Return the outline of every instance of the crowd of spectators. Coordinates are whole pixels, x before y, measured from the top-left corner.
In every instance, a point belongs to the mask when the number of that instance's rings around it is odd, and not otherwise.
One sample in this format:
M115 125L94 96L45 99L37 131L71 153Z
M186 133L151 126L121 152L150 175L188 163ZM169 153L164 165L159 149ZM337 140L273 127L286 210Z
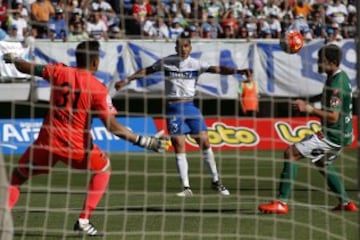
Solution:
M0 22L1 26L0 33L0 40L27 42L32 42L36 39L47 39L53 41L81 41L89 39L104 40L122 38L120 27L120 11L116 12L110 3L115 1L95 0L85 0L81 1L75 0L20 0L10 1L0 0Z
M53 41L80 41L88 39L106 40L110 39L133 38L174 39L184 31L188 31L192 38L214 39L223 38L239 39L278 38L290 27L296 25L300 28L306 39L323 38L329 41L335 41L347 38L353 38L356 34L356 9L354 0L343 1L339 0L123 0L119 1L103 0L18 0L12 1L0 0L0 40L19 41L33 41L37 39L49 39Z

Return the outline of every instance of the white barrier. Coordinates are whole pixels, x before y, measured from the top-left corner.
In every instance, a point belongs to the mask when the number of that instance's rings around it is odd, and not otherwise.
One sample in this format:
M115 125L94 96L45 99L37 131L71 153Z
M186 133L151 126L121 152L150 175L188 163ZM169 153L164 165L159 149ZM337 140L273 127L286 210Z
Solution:
M290 55L281 51L277 40L265 40L250 42L217 40L219 41L193 41L193 49L192 56L208 62L212 65L224 65L242 68L250 67L254 69L254 78L258 82L260 93L269 96L287 96L291 97L315 95L321 93L325 77L317 73L317 50L324 45L323 41L314 41L305 45L303 49L297 54ZM122 40L118 41L101 42L101 64L96 75L107 87L112 86L112 82L126 77L142 67L149 66L157 60L162 57L175 53L175 42L135 40L128 41ZM200 95L232 99L237 97L237 87L243 76L222 76L214 74L204 74L199 77L198 88ZM75 66L75 49L77 42L47 42L41 41L36 43L34 52L35 60L42 63L55 62L61 62L71 66ZM135 93L145 93L159 96L163 89L162 76L160 73L149 76L146 84L141 80L131 82L125 91ZM356 57L355 44L353 40L346 40L339 43L344 51L342 66L349 74L355 90L356 86L356 74ZM49 85L43 80L37 80L37 100L48 100L49 94ZM113 97L121 97L123 92L117 93L111 87L110 92ZM16 73L1 69L1 73L16 75ZM0 64L0 68L7 68L4 64Z

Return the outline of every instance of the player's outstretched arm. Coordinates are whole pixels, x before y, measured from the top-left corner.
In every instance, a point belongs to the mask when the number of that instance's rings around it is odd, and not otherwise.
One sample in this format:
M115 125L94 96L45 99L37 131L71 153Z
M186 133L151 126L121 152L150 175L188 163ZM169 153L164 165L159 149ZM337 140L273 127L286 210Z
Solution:
M164 130L161 130L152 136L144 136L138 135L137 139L135 143L135 144L148 149L151 150L158 152L164 152L168 150L171 145L171 141L167 138L163 136L164 134Z
M321 101L322 97L322 94L317 94L319 95L312 96L309 98L309 102L312 102Z
M230 67L222 66L210 66L206 72L213 73L215 73L225 75L239 74L246 75L248 78L252 76L252 69L238 69Z
M144 136L136 134L123 125L117 122L115 118L116 117L112 115L105 119L103 119L103 122L105 126L110 132L119 137L126 140L131 142L137 145L156 152L164 152L169 149L170 143L169 139L163 136L164 132L163 130L152 136Z
M119 90L126 86L127 84L136 79L145 77L146 76L155 72L156 72L152 67L148 67L139 70L133 74L126 78L115 83L115 89L118 90Z
M34 71L36 70L36 66L41 66L37 64L32 62L28 62L21 58L17 56L13 53L7 53L3 55L3 59L5 63L14 64L18 71L22 72L23 73L32 75L41 76L42 73L41 72L37 73L39 71Z
M293 104L294 108L301 112L304 112L317 116L330 123L335 123L338 121L340 114L339 112L335 111L328 111L316 108L307 102L304 101L300 99L298 99L293 102Z

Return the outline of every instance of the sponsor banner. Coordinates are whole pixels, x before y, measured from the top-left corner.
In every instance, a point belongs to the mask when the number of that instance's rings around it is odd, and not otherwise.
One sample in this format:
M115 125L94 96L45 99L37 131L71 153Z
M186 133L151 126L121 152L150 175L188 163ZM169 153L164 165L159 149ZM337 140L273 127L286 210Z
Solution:
M240 149L244 150L249 149L268 150L273 149L275 150L284 149L289 145L298 142L308 134L318 131L320 128L320 124L316 118L260 118L256 119L244 118L238 118L234 119L228 118L208 118L206 121L210 142L215 150L223 150L221 151ZM0 119L0 146L4 154L22 154L26 149L37 137L41 127L42 119ZM95 143L99 145L104 151L113 153L120 152L141 152L145 151L143 148L136 146L109 133L105 128L99 119L94 119L92 124L91 133ZM154 119L149 117L144 118L140 117L131 117L127 118L117 118L118 121L133 131L143 135L152 135L161 129L166 129L165 119L161 118ZM186 136L187 149L190 151L198 151L197 145L193 138ZM357 136L357 118L354 116L354 136ZM356 143L355 139L350 147L356 149Z
M234 119L228 118L221 118L217 119L213 118L207 118L206 123L208 127L208 131L210 142L214 149L225 151L225 150L246 149L253 149L264 150L277 149L275 150L283 149L292 144L298 142L308 134L319 131L320 127L320 123L317 118L258 118L254 119L250 118L238 118ZM187 150L198 150L195 140L189 136L186 136ZM158 128L164 128L166 122L162 119L155 119L155 122ZM353 117L354 132L354 136L357 137L357 118ZM355 139L350 147L352 148L356 148L356 142Z
M266 40L248 42L228 40L210 41L195 40L192 42L193 50L191 56L214 65L221 65L242 68L251 67L254 71L254 79L258 82L260 94L268 96L285 96L290 97L315 95L321 93L326 76L317 73L317 52L325 43L321 40L315 40L305 45L301 51L296 54L287 54L280 49L278 40ZM125 89L118 92L113 88L114 82L123 79L141 68L149 66L161 58L175 53L175 45L174 41L119 40L115 41L101 42L100 65L98 70L95 74L98 79L109 88L110 95L115 98L124 96L124 92L134 94L139 93L143 98L144 94L151 96L160 96L164 88L162 72L153 74L144 79L139 79L130 83ZM231 99L236 99L238 84L244 78L240 75L222 75L205 73L200 76L197 89L200 96L207 96ZM33 52L34 60L42 64L60 62L70 66L75 66L75 54L76 42L59 42L37 41ZM338 42L343 52L341 67L349 74L354 90L356 89L356 51L354 39ZM49 100L49 84L42 79L38 79L34 93L34 99ZM3 53L14 49L27 58L28 49L22 50L21 45L13 43L3 43L0 48ZM2 64L0 66L2 76L17 77L22 75L10 64Z
M22 154L26 149L37 137L42 124L42 119L0 119L0 146L4 154ZM105 152L140 152L145 151L143 148L136 146L129 142L123 140L108 132L99 119L95 118L92 124L91 133L95 143L99 145ZM153 118L133 117L127 118L117 118L118 121L136 133L143 135L152 135L159 131L157 130Z

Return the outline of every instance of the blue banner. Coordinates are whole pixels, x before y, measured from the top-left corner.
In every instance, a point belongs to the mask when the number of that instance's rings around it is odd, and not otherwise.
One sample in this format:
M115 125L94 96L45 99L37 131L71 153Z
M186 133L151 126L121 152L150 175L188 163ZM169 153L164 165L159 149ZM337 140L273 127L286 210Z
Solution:
M35 118L37 119L0 119L0 147L2 148L2 152L6 155L11 154L22 154L26 149L37 137L42 124L42 119ZM129 142L121 139L114 135L108 132L99 119L95 118L93 121L91 131L94 141L102 149L106 152L144 152L143 148L136 146ZM126 118L120 117L116 120L137 134L146 135L152 135L158 132L153 119L149 117L132 117Z

